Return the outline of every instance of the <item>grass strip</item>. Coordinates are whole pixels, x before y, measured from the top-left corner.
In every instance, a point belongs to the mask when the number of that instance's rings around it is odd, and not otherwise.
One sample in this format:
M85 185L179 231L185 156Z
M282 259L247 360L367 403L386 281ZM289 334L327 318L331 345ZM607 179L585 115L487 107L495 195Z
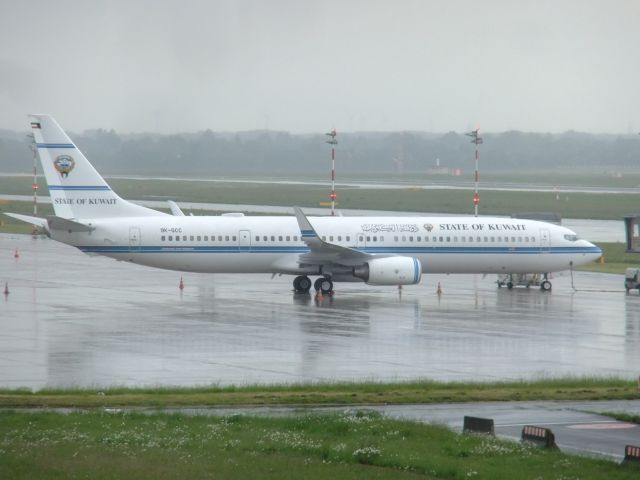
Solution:
M454 383L423 381L400 383L379 383L375 382L357 383L273 385L269 386L162 388L55 389L45 389L34 392L22 389L0 390L0 407L74 407L85 408L111 406L150 406L159 407L197 405L211 406L254 405L345 405L410 404L493 401L558 400L597 400L640 399L640 391L634 381L612 378L570 378L532 381L482 383Z
M492 479L537 479L541 478L622 479L637 478L637 470L605 460L579 457L487 437L458 435L445 427L386 419L375 413L361 412L327 415L303 415L279 418L240 416L216 417L167 414L113 413L95 411L64 414L48 412L26 413L0 412L0 478L94 478L179 478L344 479L396 479L400 478L453 479L483 478Z

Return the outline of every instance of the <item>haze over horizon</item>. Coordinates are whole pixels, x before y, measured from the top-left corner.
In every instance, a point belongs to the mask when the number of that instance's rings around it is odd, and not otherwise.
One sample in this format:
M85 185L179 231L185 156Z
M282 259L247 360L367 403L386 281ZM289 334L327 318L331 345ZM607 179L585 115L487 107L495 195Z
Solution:
M478 126L488 132L514 130L554 133L573 130L595 133L635 133L640 127L638 118L640 58L636 51L640 41L640 2L629 0L606 2L601 0L518 2L504 0L402 1L361 0L304 2L291 0L187 1L83 2L76 0L56 2L34 1L5 4L0 22L0 128L21 131L28 127L27 113L50 113L70 132L103 127L121 132L236 131L266 129L303 133L322 132L334 127L341 131L464 131Z

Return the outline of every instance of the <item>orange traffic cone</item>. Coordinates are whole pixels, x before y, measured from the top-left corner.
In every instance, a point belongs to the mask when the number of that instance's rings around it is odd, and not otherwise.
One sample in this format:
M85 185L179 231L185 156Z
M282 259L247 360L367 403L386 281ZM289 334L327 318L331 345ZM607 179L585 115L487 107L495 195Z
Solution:
M16 258L16 259L20 257L19 250L18 248L15 249L14 258Z
M179 289L182 291L184 289L184 285L183 278L181 277L179 285Z

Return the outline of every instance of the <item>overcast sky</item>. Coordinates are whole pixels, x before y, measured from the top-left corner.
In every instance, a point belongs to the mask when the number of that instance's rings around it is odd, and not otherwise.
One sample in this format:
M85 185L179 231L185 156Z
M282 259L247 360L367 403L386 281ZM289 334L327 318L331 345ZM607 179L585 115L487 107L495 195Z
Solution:
M52 113L66 129L113 128L120 132L271 129L301 132L376 130L462 131L479 125L482 130L496 132L512 129L543 132L559 132L571 129L590 132L627 133L640 128L640 0L515 1L511 0L415 0L379 0L93 1L28 0L3 2L0 18L0 128L26 129L28 112Z

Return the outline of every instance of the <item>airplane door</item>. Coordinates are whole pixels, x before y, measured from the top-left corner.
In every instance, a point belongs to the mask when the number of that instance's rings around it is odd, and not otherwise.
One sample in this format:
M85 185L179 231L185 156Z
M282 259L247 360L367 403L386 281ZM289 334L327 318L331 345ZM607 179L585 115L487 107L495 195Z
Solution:
M130 227L129 232L129 241L130 251L139 251L141 244L141 235L139 227Z
M238 235L239 241L239 250L242 251L250 251L251 243L251 235L249 230L240 230Z
M548 253L550 248L550 233L548 229L540 229L540 241L541 251L544 253Z

